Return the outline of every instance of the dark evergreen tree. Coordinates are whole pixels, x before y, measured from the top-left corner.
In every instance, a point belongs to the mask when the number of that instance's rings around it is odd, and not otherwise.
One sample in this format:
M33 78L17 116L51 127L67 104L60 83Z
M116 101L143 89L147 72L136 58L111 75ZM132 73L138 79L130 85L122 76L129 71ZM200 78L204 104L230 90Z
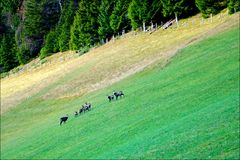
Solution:
M4 10L8 12L8 11L12 13L16 13L17 9L18 8L21 1L22 0L2 0L1 2L2 4L2 8L3 6Z
M69 49L70 33L70 29L71 25L73 22L76 8L75 7L73 1L68 2L67 0L64 6L63 5L62 15L60 21L59 27L60 33L58 39L59 50L61 51L65 51Z
M72 50L77 50L81 47L80 43L80 39L79 38L80 32L79 28L81 27L80 18L79 14L76 14L74 18L73 25L71 26L70 33L70 37L69 48Z
M52 53L56 52L56 48L57 38L58 36L54 30L52 31L50 31L46 37L45 44L43 48L41 49L40 56L41 59L46 57L47 56L51 53Z
M46 33L52 29L56 26L59 20L61 13L61 9L59 4L59 0L46 0L42 2L42 4L41 19L42 27L45 33Z
M150 16L149 12L150 6L151 5L149 0L132 0L128 9L128 15L131 20L131 24L134 29L135 29L142 25L144 21L144 23L145 23L149 21L151 17Z
M99 26L98 30L99 38L102 39L107 38L105 37L110 37L113 33L113 31L110 25L110 17L112 13L112 8L114 7L115 3L115 1L111 0L102 0L101 3L100 7L99 8L99 13L98 20Z
M27 0L25 4L25 12L24 27L25 35L31 37L37 38L42 37L45 33L42 21L42 13L43 7L39 0Z
M218 13L224 8L227 6L227 0L196 0L196 5L201 12L204 18L210 17L209 16L210 14L214 14L213 15Z
M16 0L11 0L7 1L1 1L0 4L0 72L6 72L10 70L18 65L18 62L16 56L16 45L15 38L14 33L15 35L15 30L19 22L19 19L16 13L18 5L18 1Z
M15 52L16 54L15 42L12 33L10 34L2 34L0 40L0 71L2 72L6 72L10 70L18 65L18 63Z
M116 5L113 10L112 15L110 17L110 25L112 29L115 32L113 33L117 33L117 32L122 30L123 29L129 29L130 25L130 22L128 17L128 13L127 13L129 5L131 1L132 0L117 0Z
M71 31L70 48L76 50L74 49L79 49L83 47L88 46L89 47L93 45L97 42L99 41L98 36L98 31L97 33L98 27L99 27L97 17L98 19L99 11L98 9L99 5L99 1L97 0L91 0L87 1L83 0L79 2L79 8L74 19L73 26L72 24Z
M19 33L23 36L19 36L21 37L19 48L18 57L22 60L19 60L23 63L26 63L29 59L34 57L37 56L40 51L41 48L44 41L44 38L51 29L55 28L56 25L58 21L60 14L60 8L59 4L57 0L46 0L42 1L38 0L27 0L25 6L25 17L23 25L23 33Z

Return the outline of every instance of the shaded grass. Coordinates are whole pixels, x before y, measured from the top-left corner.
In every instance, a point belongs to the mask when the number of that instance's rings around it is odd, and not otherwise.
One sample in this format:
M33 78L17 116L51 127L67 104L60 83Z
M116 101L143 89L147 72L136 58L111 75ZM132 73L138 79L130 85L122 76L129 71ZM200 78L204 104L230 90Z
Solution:
M45 159L49 158L60 159L83 159L136 158L186 158L191 159L195 158L204 159L210 158L221 159L239 159L239 36L239 27L232 30L210 38L186 48L180 51L177 56L173 58L168 66L162 69L161 64L143 71L109 87L81 97L57 100L53 99L41 99L41 95L46 94L46 90L34 96L10 111L3 114L1 118L1 158L18 158ZM91 101L93 105L93 110L77 118L73 117L72 113L80 107L85 101ZM119 89L124 91L126 96L120 100L109 103L106 98L106 94ZM58 117L66 113L71 114L68 122L60 127L58 123Z

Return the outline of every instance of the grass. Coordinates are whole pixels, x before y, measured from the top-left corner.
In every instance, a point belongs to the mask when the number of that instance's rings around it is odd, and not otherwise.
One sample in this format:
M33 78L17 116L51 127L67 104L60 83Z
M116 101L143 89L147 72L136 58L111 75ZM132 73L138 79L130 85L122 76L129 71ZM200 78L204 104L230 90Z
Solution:
M239 13L231 16L226 15L220 19L218 15L213 17L213 24L208 20L205 21L204 25L200 25L201 19L200 14L185 20L181 20L180 23L189 22L189 27L182 26L177 29L173 26L167 30L160 29L152 34L146 33L139 33L134 36L132 32L127 34L119 39L102 46L94 49L80 57L74 52L69 51L64 53L59 53L47 58L45 63L41 65L41 61L36 60L25 66L23 68L20 72L1 79L1 102L2 106L1 111L4 112L36 94L45 90L47 94L42 95L44 99L57 98L76 97L106 87L119 81L135 73L140 71L147 66L158 61L166 62L180 49L186 46L190 43L205 37L219 32L225 28L238 24L239 20Z
M1 116L1 159L8 159L83 159L116 159L125 158L132 159L147 158L180 159L184 158L191 159L238 159L240 150L239 145L239 33L239 26L234 27L222 33L206 39L183 49L163 68L162 61L148 68L106 88L78 97L73 97L60 99L43 97L56 87L75 80L84 70L75 70L67 75L64 79L55 82ZM77 118L73 118L73 112L78 109L85 101L90 101L93 105L93 110ZM122 89L127 96L119 100L109 103L106 98L106 94ZM70 119L65 125L59 126L58 117L66 113L70 114ZM85 65L94 65L90 62Z

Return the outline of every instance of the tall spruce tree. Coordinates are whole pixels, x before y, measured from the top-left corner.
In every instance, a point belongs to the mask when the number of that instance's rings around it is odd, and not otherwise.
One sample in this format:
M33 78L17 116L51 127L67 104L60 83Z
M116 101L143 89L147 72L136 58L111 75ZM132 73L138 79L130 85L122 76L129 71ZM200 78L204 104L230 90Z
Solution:
M74 16L74 20L72 25L70 29L70 37L69 48L72 50L78 50L80 47L80 38L79 40L80 31L79 29L81 26L79 15L80 14L77 14Z
M129 5L131 1L132 0L117 0L116 4L114 8L111 16L110 17L110 25L112 29L114 32L115 33L116 33L122 29L128 29L130 25L129 19L127 13Z
M61 8L59 2L59 0L43 0L42 3L43 9L42 7L41 15L42 27L45 32L46 33L53 29L58 23L61 13Z
M60 20L61 21L58 27L60 28L60 33L58 39L59 50L62 52L63 51L65 51L69 49L70 33L70 28L72 23L73 23L76 7L74 5L73 1L68 2L67 0L64 6L63 5L62 16Z
M39 37L43 38L42 37L45 33L45 31L43 25L43 20L42 13L43 7L42 3L38 0L29 0L25 2L25 11L24 28L24 34L29 37L39 38Z
M41 50L40 53L40 58L42 59L49 55L51 53L55 53L57 51L56 46L58 38L57 32L55 30L51 30L53 31L50 31L47 35L45 39L44 46Z
M150 5L151 5L149 0L132 0L128 9L128 15L131 20L131 24L134 29L138 28L140 26L144 23L148 22L150 19L151 18L149 13Z
M43 44L44 40L49 31L55 27L59 19L60 13L60 7L58 1L59 0L42 0L44 1L36 0L27 0L25 6L26 6L25 11L25 17L23 25L23 31L24 31L21 42L22 42L19 47L18 58L19 56L21 63L26 63L29 59L34 57L38 55ZM46 41L45 44L46 46Z
M4 72L8 71L13 68L17 66L18 64L17 58L15 52L16 54L15 42L13 37L12 34L2 34L0 38L0 72Z
M0 72L6 72L10 70L18 65L17 57L16 56L16 49L15 34L15 30L19 22L19 19L16 13L18 5L18 1L16 0L11 0L7 1L4 1L0 2Z
M98 21L98 16L99 12L98 8L100 4L98 0L88 0L90 1L81 0L79 4L79 8L74 19L73 26L72 24L71 31L70 48L74 50L77 49L79 49L85 47L89 47L93 45L100 40L98 38L98 34L97 30L99 26Z
M8 11L12 13L16 13L17 9L19 6L20 1L18 0L3 0L1 3L3 8L4 8L5 11Z
M98 20L99 26L98 30L99 38L102 39L107 38L105 37L110 37L113 33L113 31L110 25L110 17L112 13L112 8L114 7L115 3L115 1L113 0L102 0L101 3L100 7L99 8L99 13Z

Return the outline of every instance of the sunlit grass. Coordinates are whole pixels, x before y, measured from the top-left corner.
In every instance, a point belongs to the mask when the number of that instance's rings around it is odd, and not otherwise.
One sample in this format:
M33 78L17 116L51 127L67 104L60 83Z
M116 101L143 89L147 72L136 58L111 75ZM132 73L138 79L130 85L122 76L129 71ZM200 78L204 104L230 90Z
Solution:
M216 32L224 31L222 33L196 43L179 51L177 55L171 59L167 65L163 67L164 61L160 59L142 71L114 84L107 87L80 97L72 97L60 99L54 98L52 91L57 91L61 94L72 94L78 91L82 76L84 84L88 86L88 81L95 82L92 78L96 78L100 80L103 73L98 73L98 68L105 64L102 59L93 57L109 57L113 51L108 51L111 44L98 48L78 59L76 61L93 56L86 63L78 67L19 105L1 115L1 158L6 159L26 158L31 159L114 159L126 158L133 159L145 158L150 159L154 158L177 159L205 159L209 158L218 159L239 159L239 36L239 26L229 27L237 23L230 20L220 27L226 26L227 32L215 27ZM75 119L73 114L85 101L93 103L93 110ZM125 98L109 103L106 98L106 94L112 93L113 90L121 90L125 91ZM58 118L67 113L71 116L69 121L60 128ZM125 64L134 63L138 56L143 57L148 55L139 53L141 49L135 46L136 52L140 54L131 59L125 59ZM72 91L67 90L61 93L57 88L62 85L75 83ZM122 59L113 59L117 64L110 64L110 68L124 63ZM110 77L117 71L125 71L124 67L117 70L111 69L104 72L111 71ZM117 46L125 42L121 39L115 42ZM144 41L148 35L138 35ZM97 69L91 76L90 69ZM150 35L154 37L164 31ZM158 55L157 50L152 56ZM146 50L153 51L151 47ZM180 35L176 39L181 40ZM116 47L116 53L120 52ZM125 52L121 52L126 58ZM101 49L106 51L102 54ZM45 97L47 95L52 98Z

